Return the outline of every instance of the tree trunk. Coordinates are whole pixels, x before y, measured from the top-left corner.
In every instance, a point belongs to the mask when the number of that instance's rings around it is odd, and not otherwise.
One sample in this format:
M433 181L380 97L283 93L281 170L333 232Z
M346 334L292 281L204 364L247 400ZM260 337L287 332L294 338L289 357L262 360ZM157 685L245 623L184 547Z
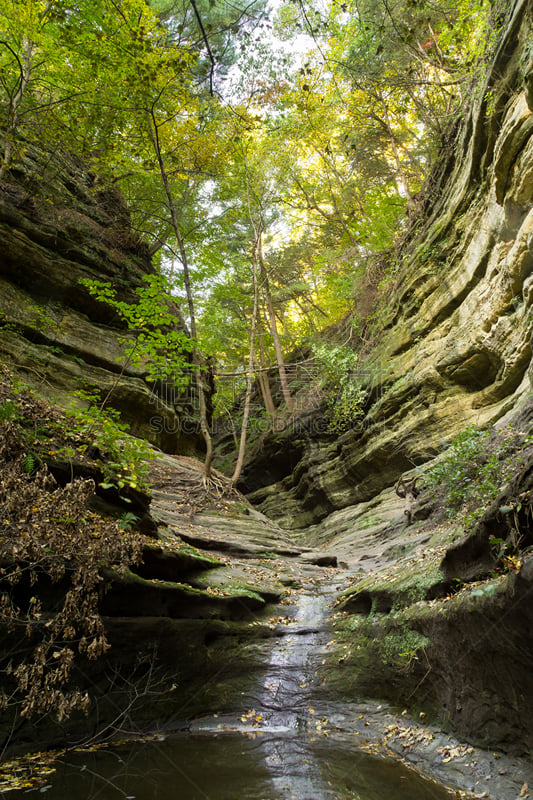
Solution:
M387 132L389 138L394 159L397 169L398 178L406 198L408 209L412 211L416 208L416 203L410 189L406 175L402 165L398 145L391 123L387 106L383 98L380 98L382 105L384 117L384 126Z
M0 168L0 180L3 179L11 164L12 160L15 137L19 121L20 109L25 92L31 76L32 64L33 44L24 34L23 41L22 61L11 51L17 59L20 74L18 87L16 92L10 101L9 112L9 119L4 138L4 143L2 161Z
M253 385L254 366L255 356L255 340L258 310L259 291L258 287L257 262L257 248L254 244L252 255L252 265L254 296L250 335L250 342L249 357L245 398L240 440L237 460L231 482L232 487L236 486L242 471L245 455L248 422L250 414L250 408Z
M270 383L266 366L266 361L263 340L263 334L260 329L258 334L259 350L259 379L261 391L265 408L267 413L272 420L275 418L276 411L270 387ZM258 322L261 323L261 317L258 315Z
M289 410L294 410L294 403L290 393L281 344L278 331L277 326L268 277L263 257L261 236L259 236L257 250L262 282L265 294L267 311L269 320L270 328L273 339L276 357L276 361L278 369L283 397L286 405Z
M213 446L207 416L207 408L205 390L201 369L202 365L196 345L197 335L195 312L190 276L189 264L180 226L175 204L159 142L157 124L152 111L149 121L149 132L157 159L161 177L169 205L173 230L175 235L182 263L185 286L189 312L191 335L194 341L192 358L198 395L200 424L201 431L205 442L206 450L204 465L204 480L208 481L211 476L211 470L213 455Z

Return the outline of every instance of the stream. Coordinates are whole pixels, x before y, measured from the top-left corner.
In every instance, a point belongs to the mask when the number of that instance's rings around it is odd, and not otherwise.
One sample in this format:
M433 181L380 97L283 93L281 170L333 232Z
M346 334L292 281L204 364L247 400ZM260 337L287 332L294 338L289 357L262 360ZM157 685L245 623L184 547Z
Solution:
M362 752L351 737L338 737L327 729L327 707L320 704L317 670L325 654L328 641L327 619L334 592L315 586L311 592L298 594L295 605L288 608L289 622L275 639L263 680L250 704L238 715L202 719L193 724L190 733L171 735L143 743L126 743L90 752L71 753L62 760L47 784L36 791L45 791L49 800L76 798L87 800L293 800L424 800L449 800L455 794L405 767L398 761Z

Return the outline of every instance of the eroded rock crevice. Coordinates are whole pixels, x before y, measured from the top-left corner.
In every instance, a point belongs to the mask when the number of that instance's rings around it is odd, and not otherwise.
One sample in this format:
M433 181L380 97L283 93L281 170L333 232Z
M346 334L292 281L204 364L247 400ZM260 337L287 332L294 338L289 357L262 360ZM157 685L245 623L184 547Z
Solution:
M369 392L363 418L343 433L324 432L319 424L279 431L265 438L261 452L249 458L241 484L258 509L293 534L298 543L334 552L351 575L337 607L333 650L323 676L332 693L355 700L361 697L383 698L432 717L470 741L530 757L533 746L531 664L530 576L533 544L530 503L531 359L532 312L531 307L533 168L533 112L529 47L532 13L529 3L519 2L485 83L474 99L470 116L455 133L454 151L434 177L434 199L427 199L422 227L404 246L405 265L386 297L379 336L365 356L360 379ZM406 521L404 502L393 493L396 480L422 476L446 445L471 425L503 432L509 427L523 437L510 472L481 499L477 522L465 513L447 517L437 496L423 490ZM267 474L265 464L296 439L302 456L291 474Z
M342 576L343 590L332 613L331 645L318 669L324 697L358 702L363 698L385 699L423 715L480 744L530 757L533 749L532 620L533 543L531 459L528 442L523 446L524 465L473 525L460 516L447 519L432 493L422 492L409 509L393 489L398 478L413 479L466 426L515 426L524 436L531 433L531 348L533 285L533 116L531 64L525 57L532 24L530 3L519 2L487 79L474 98L469 118L458 128L428 192L419 231L405 240L403 267L390 282L380 312L379 333L361 356L361 382L367 393L363 416L339 434L328 427L323 407L292 418L289 426L264 437L248 460L241 483L249 500L230 490L228 478L216 473L217 490L197 503L201 484L200 443L186 402L165 397L165 387L150 384L141 368L122 367L124 325L78 284L81 277L113 278L123 299L129 300L152 268L145 247L132 230L121 198L103 193L84 169L65 164L50 208L30 191L25 173L0 188L0 221L3 237L0 285L0 355L51 399L87 382L112 399L135 434L162 448L153 464L152 500L136 497L143 540L142 559L125 570L104 571L100 605L112 649L103 661L84 663L74 677L96 694L90 720L75 715L62 729L51 720L40 734L51 745L97 724L148 727L238 706L243 692L253 689L285 625L284 606L292 591ZM28 721L15 730L7 720L3 732L22 746L35 741L36 731ZM72 479L73 465L52 457L47 467L63 487ZM99 492L100 511L109 513L117 498ZM21 583L19 605L29 608L32 586ZM99 480L99 473L77 464L77 477ZM63 584L43 593L52 608ZM35 316L38 312L47 315L44 327ZM184 326L176 307L176 327Z

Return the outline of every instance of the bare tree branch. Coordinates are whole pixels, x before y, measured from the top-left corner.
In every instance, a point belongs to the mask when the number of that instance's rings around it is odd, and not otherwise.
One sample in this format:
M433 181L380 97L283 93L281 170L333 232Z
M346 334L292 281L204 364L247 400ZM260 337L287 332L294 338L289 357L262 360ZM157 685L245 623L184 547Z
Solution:
M210 95L213 96L213 87L214 71L216 64L215 60L210 47L203 23L196 4L195 0L189 0L194 11L204 42L211 63L211 67L209 77Z

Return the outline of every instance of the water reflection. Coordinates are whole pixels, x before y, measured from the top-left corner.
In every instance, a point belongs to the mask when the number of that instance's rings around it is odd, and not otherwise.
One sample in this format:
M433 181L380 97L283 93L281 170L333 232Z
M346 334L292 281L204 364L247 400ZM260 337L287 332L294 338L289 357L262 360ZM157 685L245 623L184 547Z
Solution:
M324 800L336 797L322 774L320 764L314 757L310 747L310 741L322 727L321 717L317 717L313 698L317 693L317 671L328 639L326 623L329 605L333 597L332 592L316 591L311 594L300 594L292 611L293 620L272 649L259 704L267 735L261 747L270 775L276 797L313 798ZM268 736L269 730L278 731L278 736Z
M300 737L286 736L268 737L258 733L253 740L241 734L174 736L165 741L123 746L110 750L76 754L63 763L50 781L50 787L46 792L47 800L117 800L127 798L142 800L449 800L452 794L393 761L354 751L327 741L311 742Z
M317 673L328 641L327 616L333 592L301 594L289 612L292 620L280 633L272 649L263 681L249 707L236 717L216 718L196 722L192 734L171 737L162 741L125 745L111 749L77 754L61 765L46 790L48 800L75 798L86 800L115 800L127 798L138 800L385 800L447 800L454 795L396 762L357 751L353 738L327 730L326 709L319 712L317 700L320 696Z

